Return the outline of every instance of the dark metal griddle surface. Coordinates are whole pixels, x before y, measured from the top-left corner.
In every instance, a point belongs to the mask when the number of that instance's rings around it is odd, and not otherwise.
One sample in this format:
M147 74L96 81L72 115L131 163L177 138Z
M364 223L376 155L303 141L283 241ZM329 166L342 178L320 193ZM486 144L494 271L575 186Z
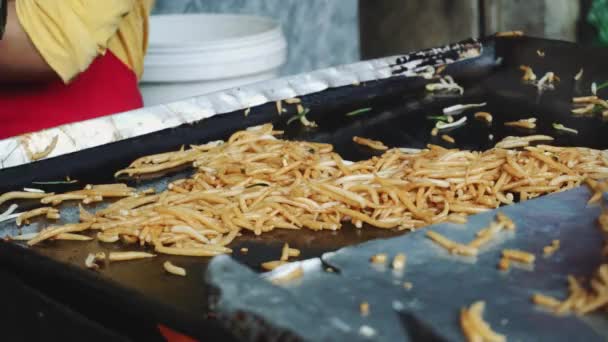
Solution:
M430 97L424 90L425 81L420 78L395 77L390 79L334 89L302 97L303 104L312 110L308 117L320 124L318 129L306 129L295 123L286 126L286 119L294 114L295 108L289 107L290 113L277 117L274 103L255 107L246 118L241 111L214 117L192 125L187 125L52 159L0 171L0 191L14 190L26 186L35 187L30 182L61 179L67 176L80 180L80 184L110 182L114 171L125 166L138 156L177 149L183 144L199 143L226 138L235 131L266 122L273 122L278 129L285 129L285 138L329 142L345 159L358 160L372 156L378 153L352 143L352 136L357 135L381 140L390 146L420 148L429 143L465 149L481 150L490 148L499 140L508 135L547 134L556 138L552 144L566 146L584 146L602 149L608 148L608 124L599 117L573 117L570 112L572 96L588 95L591 81L601 82L608 79L608 69L601 66L608 57L607 50L586 48L567 43L530 38L492 39L483 42L482 57L450 65L444 73L454 76L466 89L465 96ZM84 269L83 260L88 253L111 249L125 249L123 245L74 242L49 242L34 248L26 248L17 243L3 242L0 246L0 264L80 310L95 315L96 306L103 306L124 312L125 317L138 317L164 323L195 336L209 336L215 327L213 319L208 319L207 292L203 279L208 260L204 258L159 257L149 260L111 264L97 273ZM373 239L397 236L403 233L366 227L357 230L347 224L338 232L278 231L258 237L244 235L232 245L234 258L257 271L261 262L276 259L284 242L301 249L303 259L320 256L325 252ZM457 140L454 146L429 135L434 122L427 119L427 115L440 115L443 108L449 105L488 102L483 110L493 113L494 121L491 127L472 118L473 109L465 113L470 117L466 126L454 129L448 133ZM538 96L535 87L521 83L520 63L531 66L539 77L549 70L554 72L562 79L557 89ZM169 276L163 272L161 265L167 258L188 268L189 276L182 278ZM532 117L539 118L538 128L533 131L504 127L503 122ZM157 180L131 182L136 186L163 189L170 179L187 176L189 170ZM550 127L554 121L580 130L578 135L556 132ZM63 222L77 221L76 206L69 204L64 207ZM0 223L0 231L3 236L19 233L13 222ZM357 116L345 117L346 112L369 106L371 111ZM585 68L583 79L575 83L573 78L580 68ZM49 225L41 221L23 230L25 232ZM48 191L66 190L63 186L47 186ZM240 247L248 247L249 254L239 253ZM538 57L538 49L545 51L545 58ZM599 95L608 96L604 88Z
M327 253L319 259L310 259L302 262L304 273L302 277L287 284L276 286L225 255L210 262L206 280L218 294L215 308L226 324L241 333L242 339L251 340L284 330L306 341L456 341L464 338L458 322L458 310L479 300L486 301L485 318L493 328L513 341L604 341L608 336L608 321L603 312L580 317L573 315L555 315L533 305L530 300L533 293L543 293L558 298L567 298L567 274L588 278L602 261L603 235L596 222L600 209L598 205L586 206L590 192L583 187L498 209L514 220L517 232L503 233L483 248L476 257L454 256L429 240L423 230L391 239L377 240ZM487 226L494 218L497 210L473 216L466 225L443 223L426 228L460 242L472 241L477 231ZM502 248L514 248L532 252L538 256L533 265L514 265L505 273L496 268ZM408 259L405 270L398 271L385 264L370 264L369 259L377 253L386 253L390 259L398 253L407 253ZM554 239L561 240L561 248L552 257L542 257L542 249ZM369 304L369 315L362 316L358 306L364 301ZM366 336L360 329L365 326L374 336ZM409 282L412 288L404 288L404 282ZM326 270L327 264L332 267L331 273Z

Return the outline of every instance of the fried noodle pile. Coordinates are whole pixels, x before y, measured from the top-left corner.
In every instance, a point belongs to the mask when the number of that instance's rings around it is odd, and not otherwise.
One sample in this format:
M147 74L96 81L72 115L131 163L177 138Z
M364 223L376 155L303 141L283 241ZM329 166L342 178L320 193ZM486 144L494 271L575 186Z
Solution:
M214 142L184 150L144 157L136 160L128 168L117 173L135 177L190 164L197 170L193 176L172 182L162 193L137 192L123 184L87 186L84 190L58 195L47 194L40 202L56 206L64 200L78 200L87 203L104 200L111 196L124 197L93 214L81 208L80 223L46 228L27 242L31 245L66 234L95 230L99 240L107 242L123 241L152 246L159 253L178 255L209 256L232 252L227 246L238 236L247 231L257 235L277 229L338 230L347 221L360 228L364 223L377 228L392 229L411 229L446 221L465 223L467 215L479 213L506 204L576 187L587 179L608 178L608 161L601 151L585 148L538 146L527 146L521 151L497 148L482 152L447 149L432 145L421 151L390 149L380 156L357 162L344 161L329 144L312 142L279 140L277 136L281 133L268 124L237 132L225 142Z

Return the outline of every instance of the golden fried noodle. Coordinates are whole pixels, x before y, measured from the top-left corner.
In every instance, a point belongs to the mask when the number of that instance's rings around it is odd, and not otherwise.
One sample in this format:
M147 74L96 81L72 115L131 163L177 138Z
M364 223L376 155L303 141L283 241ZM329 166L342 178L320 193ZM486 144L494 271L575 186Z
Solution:
M496 148L483 152L449 149L433 145L416 153L407 153L392 148L380 156L354 163L343 160L333 149L332 145L314 142L280 140L270 124L234 133L226 142L214 142L177 151L139 158L126 169L116 173L137 176L173 169L177 165L193 165L196 171L192 176L174 181L161 193L139 192L123 184L96 185L65 194L11 193L0 196L0 202L21 198L42 198L41 203L54 206L66 201L79 201L85 204L110 198L121 198L95 214L81 208L80 222L44 229L27 243L33 245L66 233L72 234L93 230L98 239L108 242L136 243L153 248L156 253L175 255L212 256L231 252L229 245L240 235L246 232L258 235L277 229L338 230L347 221L359 228L364 224L383 229L413 229L440 222L466 222L466 216L490 210L518 199L528 199L578 186L586 179L596 180L608 176L608 163L600 150L547 146L527 147L523 152ZM502 142L510 147L548 137L532 136ZM453 251L474 254L470 246ZM265 266L271 269L282 263L277 261Z

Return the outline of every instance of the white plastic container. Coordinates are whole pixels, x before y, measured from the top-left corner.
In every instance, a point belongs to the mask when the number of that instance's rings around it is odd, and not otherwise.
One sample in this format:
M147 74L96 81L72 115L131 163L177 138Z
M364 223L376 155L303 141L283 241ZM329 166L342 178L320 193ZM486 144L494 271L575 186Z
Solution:
M287 44L279 24L266 18L241 15L196 14L172 15L152 16L150 20L150 35L148 51L144 64L144 73L139 86L146 106L164 103L269 79L277 77L281 66L286 62Z

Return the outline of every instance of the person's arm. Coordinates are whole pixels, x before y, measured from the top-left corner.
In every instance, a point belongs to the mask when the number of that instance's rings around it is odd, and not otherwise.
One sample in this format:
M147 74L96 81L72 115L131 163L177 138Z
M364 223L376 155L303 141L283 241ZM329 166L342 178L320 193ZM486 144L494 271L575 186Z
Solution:
M8 11L6 28L4 35L0 41L0 84L5 83L19 83L50 80L60 78L44 60L22 27L17 17L16 11L15 2L9 0L7 9Z
M0 0L0 40L1 40L4 33L5 28L6 24L7 8L6 10L7 5L7 1L5 0Z

